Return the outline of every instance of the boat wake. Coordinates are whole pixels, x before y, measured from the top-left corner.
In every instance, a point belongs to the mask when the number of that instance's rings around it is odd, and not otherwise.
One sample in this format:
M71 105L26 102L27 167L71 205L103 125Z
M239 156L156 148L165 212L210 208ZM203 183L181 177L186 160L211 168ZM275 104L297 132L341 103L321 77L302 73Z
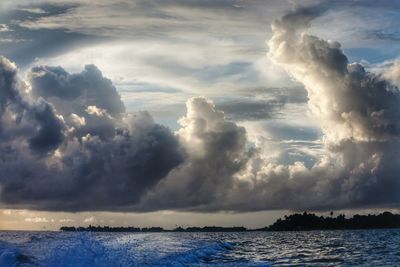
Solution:
M3 232L0 237L3 241L0 246L0 267L27 266L42 266L61 267L72 266L76 267L91 266L105 267L112 266L187 266L218 265L218 262L224 261L224 255L234 248L235 243L187 238L174 234L116 234L79 232L81 233L34 233L30 236L21 237L17 240L13 239L14 232L8 236ZM23 236L28 233L19 233Z

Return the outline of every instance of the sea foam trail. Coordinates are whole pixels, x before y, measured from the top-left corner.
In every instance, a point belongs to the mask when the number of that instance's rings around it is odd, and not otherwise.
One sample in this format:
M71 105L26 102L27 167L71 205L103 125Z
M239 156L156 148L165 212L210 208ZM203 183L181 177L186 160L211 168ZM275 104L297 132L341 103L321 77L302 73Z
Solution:
M12 236L5 237L0 235L0 239L7 239L0 248L0 267L26 266L77 267L91 266L98 267L119 266L123 267L128 266L202 266L203 264L212 265L219 260L234 247L235 243L210 240L197 240L184 235L169 234L102 234L83 232L78 233L35 233L16 243Z

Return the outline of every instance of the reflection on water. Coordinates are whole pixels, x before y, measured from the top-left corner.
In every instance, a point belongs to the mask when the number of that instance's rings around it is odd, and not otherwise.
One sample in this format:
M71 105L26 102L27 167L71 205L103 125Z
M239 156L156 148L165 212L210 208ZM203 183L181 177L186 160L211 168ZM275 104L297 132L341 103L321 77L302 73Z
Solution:
M17 266L189 266L330 266L344 265L349 266L393 266L400 263L400 229L389 229L385 230L325 231L293 232L256 232L234 233L97 233L51 232L0 232L0 267Z

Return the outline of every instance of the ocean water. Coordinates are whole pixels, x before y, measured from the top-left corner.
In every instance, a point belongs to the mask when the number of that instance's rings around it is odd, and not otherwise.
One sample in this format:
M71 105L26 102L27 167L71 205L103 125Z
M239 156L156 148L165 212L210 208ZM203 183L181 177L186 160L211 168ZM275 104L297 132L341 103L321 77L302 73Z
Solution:
M400 266L400 229L380 230L279 232L206 233L105 233L51 232L27 232L5 231L0 232L0 267L19 266L48 266L52 267L63 266L210 266Z

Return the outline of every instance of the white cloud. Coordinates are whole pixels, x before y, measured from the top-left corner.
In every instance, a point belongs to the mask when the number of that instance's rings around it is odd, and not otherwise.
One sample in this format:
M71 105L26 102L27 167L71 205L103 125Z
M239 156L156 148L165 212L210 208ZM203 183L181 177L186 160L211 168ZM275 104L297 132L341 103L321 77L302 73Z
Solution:
M71 113L68 118L70 120L71 124L72 125L77 128L79 128L86 125L86 121L85 117L81 117L74 113Z
M106 110L101 108L99 108L93 105L91 105L87 107L85 111L89 114L92 115L94 115L100 117L105 117L110 118L110 116Z
M50 221L47 218L43 217L34 217L32 218L25 218L24 220L25 222L40 223L47 223Z
M18 11L22 11L34 14L46 14L47 12L41 8L33 8L23 7L25 8L20 7L19 9L18 7Z
M97 222L97 221L96 217L93 216L83 219L83 222L86 223L93 223Z
M1 212L5 215L10 215L14 212L11 210L4 210Z
M7 25L5 24L0 24L0 33L3 32L7 32L11 31Z

